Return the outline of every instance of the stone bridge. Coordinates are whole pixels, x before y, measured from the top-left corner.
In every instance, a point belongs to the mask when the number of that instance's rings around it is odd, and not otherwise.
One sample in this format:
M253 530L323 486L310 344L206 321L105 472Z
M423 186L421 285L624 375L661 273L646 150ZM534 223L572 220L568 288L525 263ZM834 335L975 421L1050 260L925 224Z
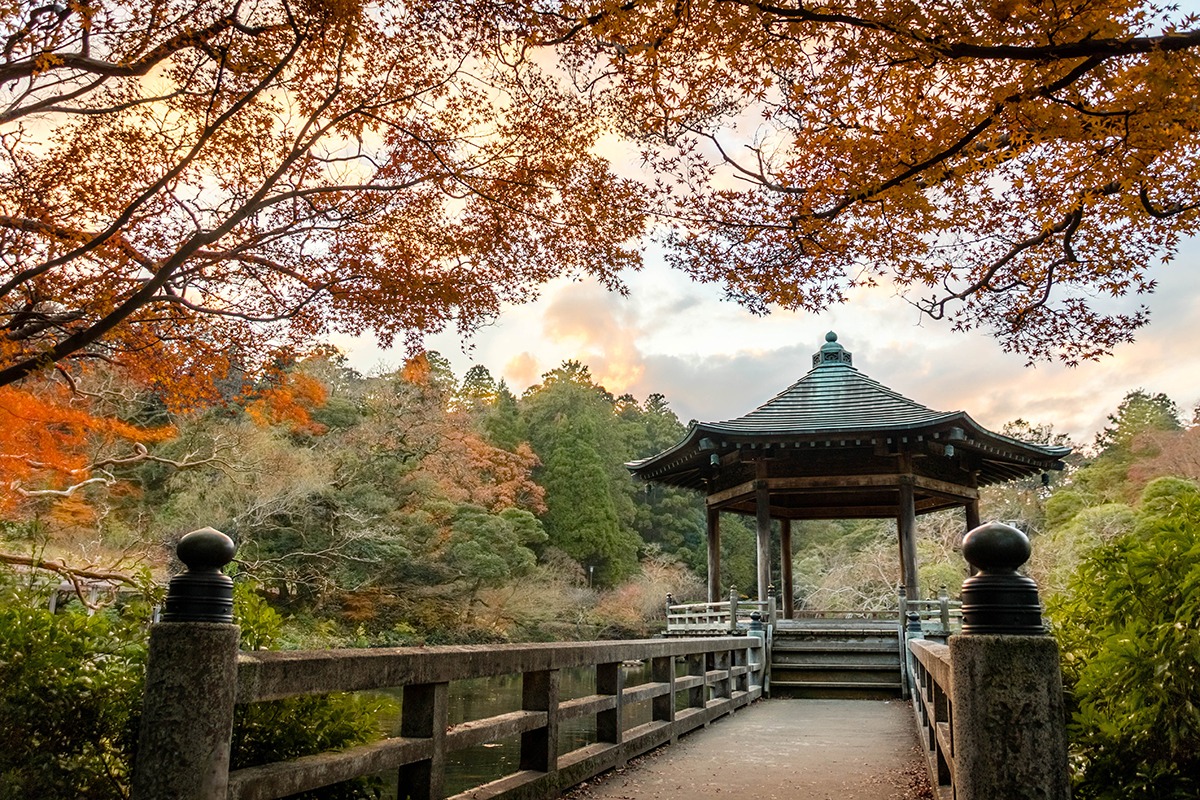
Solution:
M990 523L967 534L963 554L982 571L963 586L963 631L943 645L923 638L914 612L904 657L905 701L853 701L849 705L771 698L770 620L716 634L630 641L321 651L238 652L238 627L232 623L232 582L219 571L235 555L229 538L208 528L183 537L177 552L189 570L172 580L162 621L152 627L142 726L132 784L132 800L255 800L283 797L366 775L394 775L398 798L437 800L447 797L446 766L450 753L501 739L519 739L519 758L512 773L453 795L457 798L551 798L654 749L673 744L645 767L621 773L613 797L684 798L753 790L760 797L886 798L847 787L872 784L887 790L886 773L918 744L940 796L962 800L1067 799L1069 794L1061 684L1055 643L1041 625L1035 586L1015 571L1028 557L1028 541L1015 529ZM290 697L389 688L403 691L399 735L363 746L230 771L230 746L235 706ZM507 675L521 675L520 709L452 724L448 711L452 681ZM560 676L573 668L595 674L591 694L565 697ZM578 719L591 722L589 742L564 744L563 726ZM627 686L622 664L648 663L647 679Z

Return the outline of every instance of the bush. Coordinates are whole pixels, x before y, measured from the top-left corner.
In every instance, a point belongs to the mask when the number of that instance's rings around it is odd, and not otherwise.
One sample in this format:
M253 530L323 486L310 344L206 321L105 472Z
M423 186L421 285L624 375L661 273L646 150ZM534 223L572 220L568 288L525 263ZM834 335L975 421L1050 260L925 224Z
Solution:
M104 613L89 616L77 611L56 615L48 612L44 599L27 590L5 587L0 602L0 747L0 799L35 798L50 800L57 798L122 798L128 781L129 758L136 735L146 648L141 631L134 625Z
M127 795L140 714L145 664L147 607L136 603L121 616L111 609L89 617L73 603L65 613L51 614L38 592L13 586L0 572L0 800L119 800ZM230 761L235 769L352 746L380 738L379 715L391 705L390 700L339 694L238 706ZM280 629L281 618L253 592L238 590L239 621L243 624L243 646L270 646ZM341 800L380 797L381 782L374 778L363 778L297 796Z
M1064 681L1073 705L1070 728L1077 798L1103 800L1177 800L1200 797L1200 487L1188 481L1164 477L1147 485L1133 531L1093 550L1082 560L1065 596L1048 605L1063 648Z

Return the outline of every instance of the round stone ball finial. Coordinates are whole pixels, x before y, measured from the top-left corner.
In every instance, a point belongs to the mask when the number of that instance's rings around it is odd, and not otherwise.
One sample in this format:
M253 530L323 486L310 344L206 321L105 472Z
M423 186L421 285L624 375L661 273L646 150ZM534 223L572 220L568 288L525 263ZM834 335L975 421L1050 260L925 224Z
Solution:
M171 579L161 619L163 623L199 622L233 624L233 581L220 570L234 559L237 547L229 536L212 528L204 528L189 533L182 537L176 547L176 554L187 567L187 571Z
M989 522L970 531L964 536L962 549L965 559L978 569L980 573L964 581L961 594L962 600L962 635L1046 635L1046 630L1041 617L1041 608L1036 582L1017 573L1017 569L1027 561L1031 554L1031 546L1025 534L1012 526L997 522Z
M1013 572L1028 561L1032 551L1028 537L1021 531L1013 526L998 522L988 522L970 531L963 537L962 552L965 559L982 572L988 573L1003 572Z
M233 560L236 553L236 546L229 536L211 527L206 527L191 532L183 536L176 546L176 553L180 561L184 563L190 571L218 571Z

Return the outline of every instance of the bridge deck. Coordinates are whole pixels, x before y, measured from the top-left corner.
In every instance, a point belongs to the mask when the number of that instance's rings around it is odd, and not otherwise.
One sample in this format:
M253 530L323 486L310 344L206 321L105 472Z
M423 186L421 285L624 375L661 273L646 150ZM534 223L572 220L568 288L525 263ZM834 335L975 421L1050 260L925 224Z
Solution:
M623 771L614 772L568 794L576 800L618 800L626 797L641 800L693 800L697 798L752 797L760 800L806 798L814 800L916 800L930 797L926 768L917 741L911 707L902 701L773 699L755 704L681 739L676 746L662 748L642 758Z

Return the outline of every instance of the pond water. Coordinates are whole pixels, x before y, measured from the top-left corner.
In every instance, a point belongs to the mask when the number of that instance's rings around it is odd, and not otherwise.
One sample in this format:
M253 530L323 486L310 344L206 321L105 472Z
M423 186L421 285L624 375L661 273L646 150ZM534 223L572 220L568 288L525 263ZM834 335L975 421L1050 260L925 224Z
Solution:
M515 736L449 753L447 757L444 791L450 796L518 771L520 736ZM451 725L521 710L522 675L510 675L450 682L449 690L449 721ZM559 755L596 742L595 716L589 716L561 721L559 728ZM560 678L560 702L595 694L595 666L561 670ZM652 714L650 700L625 705L623 709L623 728L627 729L650 722ZM381 718L381 727L391 735L399 735L402 689L395 689L382 692L396 702L395 710ZM621 667L626 688L649 681L650 668L648 663ZM390 790L388 797L394 797L396 776L384 776Z

